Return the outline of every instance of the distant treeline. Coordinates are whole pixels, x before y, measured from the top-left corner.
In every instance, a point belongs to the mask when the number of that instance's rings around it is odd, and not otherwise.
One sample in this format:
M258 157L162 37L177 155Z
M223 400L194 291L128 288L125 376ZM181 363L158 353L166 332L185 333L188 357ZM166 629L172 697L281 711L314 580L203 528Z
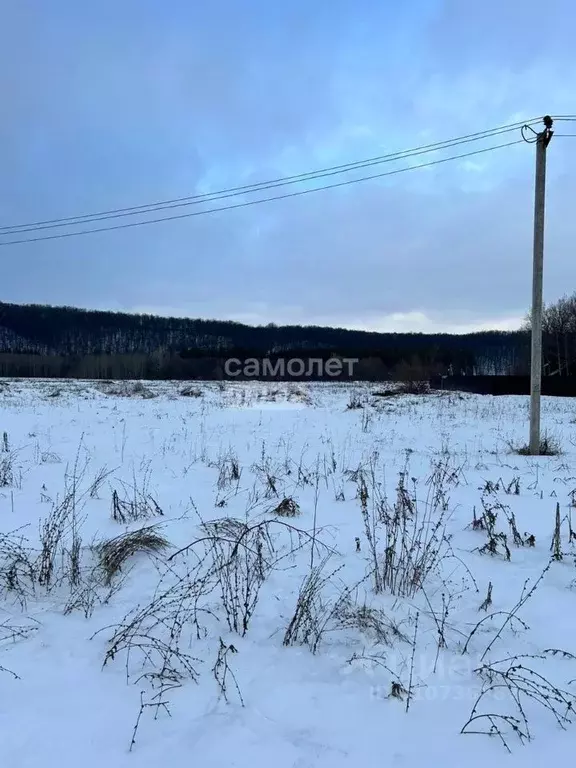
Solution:
M354 377L367 380L404 379L424 379L434 375L515 375L528 373L529 339L528 331L508 332L483 332L465 335L433 334L379 333L318 326L250 326L230 321L173 318L44 306L0 303L0 376L93 378L100 379L226 379L225 363L227 359L297 358L305 360L334 357L360 359L354 368Z
M0 353L0 377L105 379L238 380L256 379L279 380L338 380L347 379L371 381L398 380L422 380L444 371L444 366L417 356L406 362L400 358L394 363L390 363L390 356L384 359L376 354L359 358L350 353L341 355L322 350L290 351L284 354L263 355L257 350L251 352L232 350L227 355L211 349L193 352L169 353L94 354L79 356L50 355L19 353ZM342 361L336 371L319 363L331 359Z

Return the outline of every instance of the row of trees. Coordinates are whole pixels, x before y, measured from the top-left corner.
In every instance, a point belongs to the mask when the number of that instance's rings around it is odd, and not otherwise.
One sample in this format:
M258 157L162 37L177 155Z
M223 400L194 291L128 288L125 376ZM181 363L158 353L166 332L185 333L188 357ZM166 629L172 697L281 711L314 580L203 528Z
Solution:
M309 358L336 356L360 359L354 373L359 377L376 380L391 378L427 378L433 375L506 375L527 373L529 361L529 336L525 329L514 332L484 332L466 335L377 333L318 326L252 326L226 321L173 318L85 310L73 308L0 303L0 376L65 376L85 378L220 378L227 358L271 357L275 356Z

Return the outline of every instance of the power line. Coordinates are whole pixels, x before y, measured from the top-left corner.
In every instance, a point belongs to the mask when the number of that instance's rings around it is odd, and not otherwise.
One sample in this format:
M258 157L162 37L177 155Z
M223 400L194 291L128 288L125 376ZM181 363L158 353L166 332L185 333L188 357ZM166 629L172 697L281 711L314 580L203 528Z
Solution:
M332 189L366 181L377 179L421 168L435 166L449 161L461 159L524 143L522 139L436 160L355 179L350 179L310 189L306 189L262 199L252 200L221 207L172 215L159 218L95 228L22 239L0 242L0 246L60 239L109 231L124 229L205 215L218 212L237 209L274 201L297 197L328 189Z
M531 120L520 122L410 149L353 162L252 184L223 189L215 192L167 200L125 208L120 208L68 217L0 227L0 235L13 234L23 234L27 232L86 224L98 221L144 214L220 200L253 192L259 192L306 181L311 181L352 171L445 149L507 133L540 120L535 118Z

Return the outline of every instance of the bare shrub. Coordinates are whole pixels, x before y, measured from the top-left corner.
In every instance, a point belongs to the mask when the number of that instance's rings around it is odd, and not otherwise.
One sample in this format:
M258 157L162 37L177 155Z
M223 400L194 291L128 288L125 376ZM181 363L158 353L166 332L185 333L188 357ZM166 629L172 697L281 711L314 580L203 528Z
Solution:
M196 667L202 662L189 652L189 638L192 630L199 638L205 629L201 621L202 614L206 615L210 612L199 605L200 600L211 592L215 586L211 573L204 573L204 564L201 560L195 567L177 575L170 567L164 574L153 599L143 607L138 607L128 614L115 628L109 640L104 660L104 666L124 657L127 682L147 681L152 688L159 691L158 698L162 697L167 690L181 686L186 679L197 681L199 674Z
M265 446L263 443L260 461L253 464L251 468L257 479L264 488L264 497L268 499L274 497L279 497L281 489L280 487L281 479L281 475L285 476L287 472L286 468L274 466L266 452ZM297 484L303 483L302 462L298 467L298 477ZM292 469L289 468L288 473L292 473Z
M364 533L366 538L371 559L371 565L375 591L378 593L384 589L383 578L380 566L380 555L378 550L379 542L379 525L381 521L379 515L376 505L372 504L371 510L369 510L368 502L369 498L368 488L363 473L358 473L358 497L360 501L362 518L364 525ZM359 541L356 542L357 551L360 551Z
M483 661L493 647L497 640L501 639L504 630L510 627L513 629L521 628L527 631L528 627L519 617L518 614L523 607L532 597L550 569L553 560L550 560L537 579L536 579L529 588L529 579L525 580L520 597L516 603L510 611L497 611L487 615L478 622L472 629L467 638L462 650L462 654L466 654L473 639L486 623L496 618L502 618L502 622L500 627L493 637L481 656L480 661ZM489 588L487 599L481 608L490 606L492 590Z
M351 392L349 401L346 406L346 410L358 410L363 409L364 405L360 397L357 393Z
M112 583L105 584L100 563L91 561L89 567L84 567L82 571L82 577L76 586L72 588L63 608L64 615L69 615L74 612L82 612L87 619L92 616L97 606L109 604L112 598L120 589L123 581L116 579Z
M37 580L39 585L50 588L55 582L59 584L64 574L57 571L57 567L66 551L68 552L70 581L74 582L78 578L77 567L77 561L80 544L77 535L77 528L74 524L76 509L76 499L74 491L70 491L65 496L62 502L54 505L50 513L40 525L40 550L37 566ZM72 534L72 541L70 547L67 551L65 545L68 534Z
M239 653L233 644L226 645L220 637L217 659L213 668L212 672L218 686L221 695L227 703L229 702L228 691L228 680L231 679L233 683L241 705L244 706L244 701L235 675L229 664L228 655Z
M567 725L573 722L576 696L551 682L539 672L526 664L525 659L544 659L551 653L564 653L566 657L574 658L571 654L555 651L549 651L540 655L522 656L512 656L480 666L475 671L482 681L482 688L473 706L468 719L460 731L464 734L481 734L498 737L508 752L511 752L507 739L510 734L514 735L523 743L532 739L527 712L527 705L536 705L548 711L560 728L565 729ZM487 700L502 692L511 709L502 713L494 711Z
M404 685L400 680L398 672L390 668L386 653L379 652L367 654L365 653L355 653L346 661L350 665L360 662L363 667L384 669L390 676L390 692L387 698L395 698L403 701L405 696L408 692L407 688L408 684Z
M273 545L267 526L263 525L251 526L241 521L229 518L224 521L218 521L203 524L203 528L210 538L211 547L210 552L220 591L221 599L229 629L243 636L247 631L258 601L260 590L272 566Z
M145 701L145 692L141 690L140 697L140 705L137 717L136 718L128 751L131 752L136 744L136 739L140 724L141 719L145 711L152 708L155 710L155 719L156 719L161 708L163 710L170 715L170 711L168 707L168 702L163 699L162 696L153 696L151 701Z
M105 480L112 473L104 466L97 472L90 486L89 490L89 494L90 498L95 499L100 497L98 495Z
M28 541L17 531L6 534L0 534L0 593L5 599L14 598L24 608L28 599L33 595L36 581L36 575L37 567L36 554L31 548Z
M24 609L28 600L38 596L39 589L49 593L59 594L57 590L65 587L69 592L64 608L65 613L80 608L88 616L95 605L108 599L102 591L103 584L102 573L90 547L84 547L80 533L83 521L79 516L79 511L90 489L79 490L84 471L78 472L78 459L71 474L66 476L66 488L62 500L52 504L49 514L40 521L38 539L33 545L18 531L7 534L0 534L0 594L6 598L14 598Z
M231 450L228 454L220 456L217 463L218 473L217 487L220 492L236 485L236 490L242 474L238 458Z
M308 544L313 544L326 554L331 550L316 538L321 531L317 530L312 534L297 528L282 520L270 519L251 524L234 518L223 518L201 523L202 536L168 557L169 563L185 553L193 553L204 562L210 563L208 570L219 591L221 603L229 630L244 636L247 632L258 602L261 588L269 573L285 559L291 559ZM279 538L283 534L284 542Z
M410 490L407 485L407 471L400 472L395 501L391 506L382 494L380 486L376 479L376 466L373 460L368 476L370 480L370 493L365 479L361 476L359 484L359 495L366 539L369 546L371 571L375 592L386 590L397 596L412 597L422 588L426 580L439 566L443 558L452 555L445 529L448 518L448 498L444 485L447 475L436 468L427 482L428 489L425 501L419 501L415 490Z
M14 463L14 453L3 451L0 457L0 488L13 486L15 482Z
M334 576L341 570L343 566L338 567L329 572L324 572L330 556L326 556L319 565L313 567L304 579L299 590L294 612L285 632L283 642L283 646L306 645L312 653L316 653L323 637L328 628L330 620L338 609L339 600L344 600L347 595L338 597L332 600L327 600L324 595L325 587L330 584Z
M12 644L21 640L27 639L39 629L39 622L32 619L25 619L26 623L22 624L15 624L11 618L0 623L0 643L8 643Z
M561 524L560 505L558 502L556 506L555 526L550 549L552 553L552 558L556 561L561 561L563 558L561 531Z
M165 570L153 598L148 604L129 613L113 630L104 659L104 666L123 657L128 682L146 681L155 693L147 702L143 695L133 736L132 747L142 714L152 705L167 710L169 691L184 684L185 680L197 681L201 662L190 650L190 638L194 636L198 640L213 636L223 613L228 629L242 635L247 633L258 602L261 587L269 572L286 558L291 558L313 539L310 535L281 520L266 520L251 524L230 517L201 523L201 536L169 556L165 562ZM241 704L242 698L229 662L229 656L237 651L234 647L221 641L212 672L223 697L227 699L230 682L234 682ZM215 593L220 595L219 605L208 601ZM284 534L287 540L282 547L279 534ZM116 561L110 569L116 571Z
M18 532L0 535L0 594L6 599L14 599L24 609L30 599L38 598L40 588L46 593L60 595L61 588L65 587L68 591L63 604L64 615L80 609L88 619L96 605L108 602L115 589L105 587L99 563L94 561L91 549L83 547L79 533L80 525L77 521L70 494L61 503L54 506L50 513L41 523L39 546L32 547Z
M112 518L117 522L124 524L159 516L163 516L163 512L155 499L148 492L139 490L134 486L131 496L120 497L117 490L114 490L112 496Z
M518 529L515 516L509 506L502 504L495 495L500 486L498 482L495 486L491 481L486 481L481 500L483 512L481 517L477 517L475 509L472 524L473 530L486 531L487 539L485 544L476 550L483 554L499 555L508 561L512 558L507 534L497 530L496 526L500 513L506 517L514 545L518 547L533 546L535 538L527 533L521 535Z
M344 629L355 629L376 643L391 646L395 641L410 642L408 637L404 634L399 623L390 618L383 610L369 606L365 603L357 604L349 596L338 603L335 617L337 628Z
M402 381L398 383L396 394L413 395L423 395L430 394L431 391L429 381L425 380L419 380L416 379L412 380Z
M392 619L382 610L357 601L357 590L367 577L355 584L345 585L335 578L343 568L343 564L329 571L328 566L331 555L327 554L317 566L312 567L302 582L298 594L295 608L284 634L283 646L304 645L315 655L326 636L334 632L351 631L361 634L374 643L390 646L396 641L410 642L401 627L401 623Z
M485 598L481 605L480 604L479 610L486 612L492 604L493 600L492 601L493 585L490 581L487 588L487 593Z

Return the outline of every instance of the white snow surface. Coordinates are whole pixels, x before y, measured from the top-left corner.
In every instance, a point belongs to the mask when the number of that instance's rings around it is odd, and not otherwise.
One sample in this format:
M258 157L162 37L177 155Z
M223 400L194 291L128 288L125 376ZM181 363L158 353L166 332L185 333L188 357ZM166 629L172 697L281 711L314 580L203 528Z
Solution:
M576 728L566 704L576 693L576 572L569 523L576 485L576 409L571 399L543 398L543 426L562 447L560 456L517 456L509 446L527 441L528 398L439 394L380 397L373 385L229 383L192 383L193 396L181 396L182 382L117 383L5 380L0 383L0 765L21 768L200 766L204 768L323 768L401 766L534 766L570 758L576 748ZM246 633L229 627L217 574L211 575L213 589L198 599L198 627L192 622L195 583L213 567L213 538L176 553L206 535L208 522L229 517L254 526L268 520L270 541L245 538L236 560L254 570L255 546L265 549L266 570ZM385 516L392 514L403 483L405 502L426 528L420 535L437 538L440 554L407 594L387 586L377 593L362 506L362 482L368 495L364 502L380 568L386 557ZM167 682L151 640L104 661L117 627L157 599L157 621L140 624L142 634L176 653L190 654L195 672ZM171 544L165 553L132 555L108 588L97 566L97 542L152 524ZM315 653L301 636L291 646L283 643L302 585L312 566L324 576L312 618L325 625ZM39 583L42 525L68 499L68 514L48 585ZM484 664L506 673L509 681L526 669L528 697L513 684L488 691L477 707L479 716L467 729L478 732L496 726L503 736L461 733L486 680L476 670ZM122 501L153 499L163 514L125 522L113 520L113 492ZM496 512L495 532L505 534L510 554L481 552L489 534L471 523L487 510ZM348 587L347 615L378 616L389 631L376 633L360 620L343 625L340 598ZM537 693L544 684L563 692L554 714ZM287 519L274 511L285 497L296 501L300 514ZM557 503L561 518L560 560L551 558ZM70 579L70 554L75 536L81 538L77 579ZM160 597L177 584L186 585L172 602ZM18 545L25 553L33 574L13 554ZM229 530L223 528L221 550L232 546ZM513 514L522 543L515 542L509 521ZM223 664L213 671L221 648L228 648ZM516 612L515 605L538 582L535 590ZM491 583L493 604L481 609ZM216 678L225 674L226 698Z

